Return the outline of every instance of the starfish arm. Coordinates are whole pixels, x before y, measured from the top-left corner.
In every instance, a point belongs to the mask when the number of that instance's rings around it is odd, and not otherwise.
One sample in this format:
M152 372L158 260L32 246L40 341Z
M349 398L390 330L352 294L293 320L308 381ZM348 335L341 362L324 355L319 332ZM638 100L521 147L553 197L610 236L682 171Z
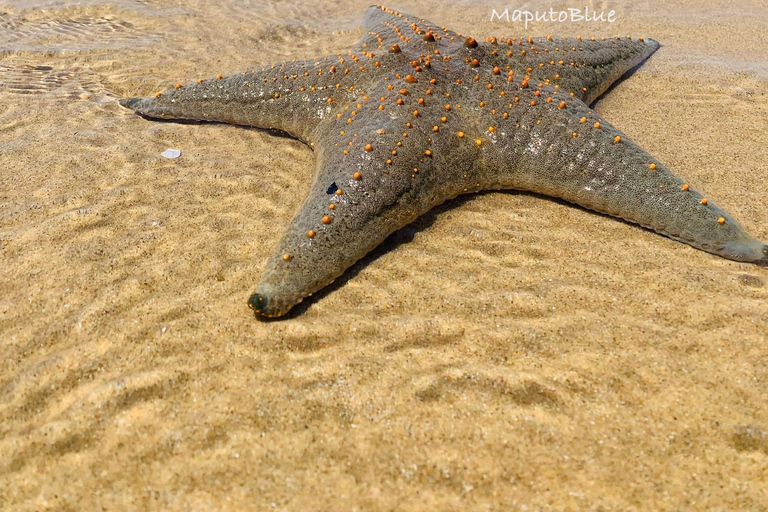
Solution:
M484 133L490 143L484 145L484 182L488 188L509 188L530 191L563 199L581 206L635 223L700 249L733 260L768 265L768 246L752 237L727 213L675 175L665 166L592 111L583 102L571 99L567 104L542 100L535 106L506 120L500 120L483 109L481 116L488 124L496 123L493 133Z
M337 55L309 61L288 62L257 70L252 70L237 74L203 80L187 85L178 85L173 89L149 98L136 98L120 100L120 104L146 117L179 120L214 121L283 131L305 141L312 142L314 131L320 122L332 115L339 104L344 104L358 96L360 92L353 84L361 81L366 69L351 52L347 58Z
M530 83L553 85L590 105L617 80L627 72L645 60L659 48L660 44L652 39L608 38L563 38L547 36L543 37L500 40L493 39L489 42L481 43L473 52L481 62L495 59L493 55L506 57L505 68L524 71Z
M372 6L366 14L365 26L367 31L359 43L345 55L339 54L314 60L287 62L256 70L208 79L185 85L178 84L175 88L148 98L133 98L120 100L120 104L145 117L176 120L214 121L283 131L308 142L313 142L314 131L321 122L338 112L339 106L354 102L365 95L367 86L374 83L393 65L405 65L412 60L423 64L425 51L428 55L440 44L461 45L464 40L444 28L438 28L420 18L413 18L382 7Z
M371 6L366 12L363 24L364 34L352 51L357 52L391 50L394 46L396 51L402 50L412 54L417 58L431 53L438 47L444 49L453 43L457 45L463 44L464 40L457 33L418 17L408 15L380 6Z
M308 195L267 263L260 282L249 303L260 316L281 316L302 299L327 285L391 234L438 204L464 191L477 191L479 183L473 171L478 150L470 145L457 146L434 131L431 123L414 121L419 118L407 105L396 103L397 97L384 88L371 93L372 98L355 117L342 118L318 131L318 161L316 175ZM448 179L444 174L446 169L455 170Z

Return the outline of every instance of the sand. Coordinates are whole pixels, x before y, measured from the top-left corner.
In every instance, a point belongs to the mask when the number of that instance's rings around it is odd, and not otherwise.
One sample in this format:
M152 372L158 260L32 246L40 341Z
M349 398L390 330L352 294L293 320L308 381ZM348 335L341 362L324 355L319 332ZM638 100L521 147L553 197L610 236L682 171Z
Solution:
M245 304L269 255L311 183L313 152L299 141L238 127L149 122L118 106L119 97L153 94L172 85L283 60L335 53L355 44L368 2L173 2L0 0L0 510L606 510L768 510L768 270L718 258L637 227L553 200L524 193L486 193L451 201L406 228L284 321L259 322ZM489 19L493 8L540 10L586 5L530 2L523 5L422 0L389 5L477 37L545 34L655 37L664 47L595 105L601 115L737 218L756 237L768 241L768 12L761 0L680 2L663 8L651 0L588 4L596 10L616 10L615 23L513 23ZM169 147L183 151L175 161L159 156Z

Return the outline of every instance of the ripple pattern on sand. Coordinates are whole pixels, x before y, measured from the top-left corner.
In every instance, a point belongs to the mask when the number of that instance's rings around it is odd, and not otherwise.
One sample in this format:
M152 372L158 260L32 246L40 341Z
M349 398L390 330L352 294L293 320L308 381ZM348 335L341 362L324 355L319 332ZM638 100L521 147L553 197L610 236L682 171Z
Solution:
M161 36L138 28L132 23L110 14L99 16L79 15L68 17L69 11L53 11L45 16L30 19L22 15L0 14L0 55L6 56L22 52L53 54L112 49L148 45L158 41Z

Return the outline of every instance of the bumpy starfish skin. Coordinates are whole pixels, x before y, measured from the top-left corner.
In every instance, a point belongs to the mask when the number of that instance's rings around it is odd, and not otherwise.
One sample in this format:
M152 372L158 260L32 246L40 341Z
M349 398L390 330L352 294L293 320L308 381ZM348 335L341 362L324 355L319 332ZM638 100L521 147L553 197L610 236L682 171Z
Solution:
M366 36L347 54L284 64L181 86L153 98L122 100L122 104L147 117L217 121L282 130L304 140L317 149L317 171L308 196L268 262L257 290L248 303L261 316L281 316L305 297L327 285L388 236L434 206L461 193L490 189L519 189L557 197L591 209L631 221L688 244L732 260L768 264L768 247L750 236L737 222L598 116L588 106L617 79L660 47L654 40L558 38L551 37L477 41L420 19L376 6L370 8L365 17Z

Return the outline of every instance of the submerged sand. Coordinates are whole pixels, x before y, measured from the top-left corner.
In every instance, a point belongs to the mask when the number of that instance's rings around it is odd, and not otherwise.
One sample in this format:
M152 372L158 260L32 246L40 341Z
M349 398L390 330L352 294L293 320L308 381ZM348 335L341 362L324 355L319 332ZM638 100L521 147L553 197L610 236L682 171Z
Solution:
M555 201L523 193L487 193L452 201L402 230L328 289L281 322L258 322L245 304L268 257L311 182L314 154L298 141L240 127L149 122L118 106L119 97L146 95L201 77L347 49L361 34L361 18L369 2L138 2L126 0L0 2L0 510L750 510L768 510L768 270L712 256L640 228ZM520 24L489 20L493 8L548 10L552 3L530 2L523 6L426 0L390 5L476 37L544 34L655 37L664 47L595 105L602 116L735 216L756 237L768 241L768 14L762 1L686 1L662 8L652 1L587 4L597 10L616 10L616 23L534 23L526 32ZM159 156L168 147L182 150L174 161Z

